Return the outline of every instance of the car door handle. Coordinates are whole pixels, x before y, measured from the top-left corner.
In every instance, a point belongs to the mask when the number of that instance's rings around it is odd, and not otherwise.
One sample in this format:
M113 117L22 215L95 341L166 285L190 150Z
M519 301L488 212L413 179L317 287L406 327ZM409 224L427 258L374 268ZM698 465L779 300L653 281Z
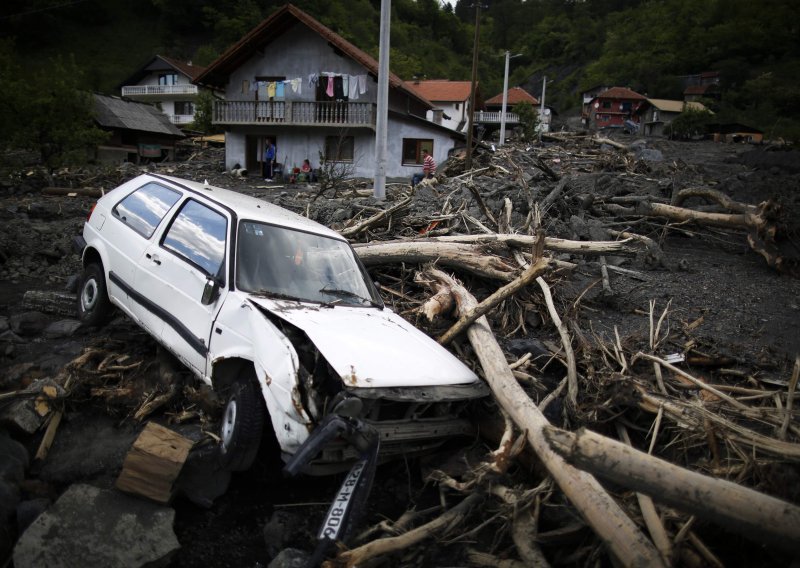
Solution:
M161 265L161 262L156 255L151 255L150 253L146 253L146 258L151 259L155 264L160 265Z

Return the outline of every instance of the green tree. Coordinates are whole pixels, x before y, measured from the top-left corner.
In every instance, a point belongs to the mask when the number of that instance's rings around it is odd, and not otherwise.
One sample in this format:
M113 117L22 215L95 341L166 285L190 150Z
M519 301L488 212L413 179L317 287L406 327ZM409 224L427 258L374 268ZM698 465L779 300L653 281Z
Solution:
M14 73L14 76L3 76L3 123L5 144L38 152L44 165L53 168L66 164L83 163L91 158L94 146L106 139L108 135L95 125L93 115L93 102L91 94L81 89L82 82L81 73L72 57L65 62L61 57L27 77L17 74L12 66L4 65L0 73ZM0 61L6 58L9 52L7 44ZM7 116L10 111L14 116Z
M527 140L532 140L536 137L538 122L538 111L529 103L524 101L514 106L514 111L519 117L521 127L522 126L524 138Z
M665 129L665 133L672 138L685 139L689 139L701 136L706 133L706 127L713 119L714 115L709 110L701 110L684 107L684 109Z
M213 106L216 98L211 91L201 89L196 100L194 120L191 129L201 132L205 134L209 134L221 132L221 128L214 125L212 121L213 117Z

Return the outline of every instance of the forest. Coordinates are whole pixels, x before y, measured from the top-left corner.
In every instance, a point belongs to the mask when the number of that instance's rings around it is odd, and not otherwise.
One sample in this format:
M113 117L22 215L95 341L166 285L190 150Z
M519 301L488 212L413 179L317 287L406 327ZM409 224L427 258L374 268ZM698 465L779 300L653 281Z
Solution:
M722 98L711 105L719 120L741 122L763 130L768 139L800 140L800 3L790 0L497 0L442 2L436 0L396 0L392 1L390 63L392 71L407 81L414 78L470 80L476 21L478 25L478 78L482 95L488 98L502 91L505 50L519 56L511 59L509 86L519 85L538 96L544 76L548 77L547 100L563 116L578 112L581 90L602 84L626 86L652 97L681 99L680 76L709 71L720 72ZM6 0L0 10L0 80L5 86L0 100L2 120L14 122L33 90L41 100L41 92L56 86L62 95L70 87L118 95L120 83L156 53L206 65L283 3L266 0ZM297 0L293 3L376 58L378 54L380 0Z

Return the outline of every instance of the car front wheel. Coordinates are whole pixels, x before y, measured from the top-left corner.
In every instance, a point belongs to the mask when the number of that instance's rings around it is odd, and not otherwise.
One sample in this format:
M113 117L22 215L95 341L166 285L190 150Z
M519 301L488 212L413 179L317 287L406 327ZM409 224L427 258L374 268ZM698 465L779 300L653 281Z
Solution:
M108 298L104 271L101 265L97 263L90 263L84 267L78 292L78 312L79 320L84 324L90 326L100 326L109 320L113 307Z
M266 414L264 402L258 385L252 376L238 381L231 386L225 407L220 428L220 453L222 465L228 470L237 471L243 471L249 469L258 454Z

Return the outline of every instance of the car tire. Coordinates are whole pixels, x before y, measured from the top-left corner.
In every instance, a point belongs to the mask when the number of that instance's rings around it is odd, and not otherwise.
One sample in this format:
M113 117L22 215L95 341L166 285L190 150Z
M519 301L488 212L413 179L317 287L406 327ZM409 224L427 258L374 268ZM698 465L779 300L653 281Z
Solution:
M108 297L104 271L102 265L94 262L84 266L78 289L78 317L83 324L89 326L101 326L109 321L113 307Z
M253 463L259 451L266 415L266 410L261 391L253 376L237 381L230 387L220 426L220 457L221 463L225 469L233 471L243 471L249 469Z

